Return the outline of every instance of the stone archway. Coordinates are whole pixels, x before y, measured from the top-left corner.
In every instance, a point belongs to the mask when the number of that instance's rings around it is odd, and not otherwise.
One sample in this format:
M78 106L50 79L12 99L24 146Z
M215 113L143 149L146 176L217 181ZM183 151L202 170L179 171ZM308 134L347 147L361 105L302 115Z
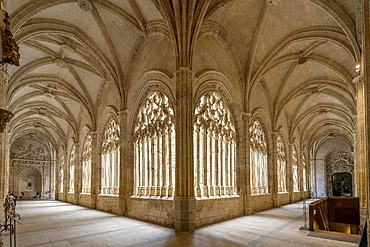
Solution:
M23 199L46 197L49 197L50 183L50 167L51 161L49 153L45 147L36 141L30 140L21 144L15 142L11 147L10 154L9 187L9 192Z
M343 150L338 150L336 151L331 152L326 156L325 160L326 162L327 184L327 195L332 196L333 196L333 179L335 174L349 174L351 178L351 188L353 188L353 183L354 183L353 179L354 175L354 161L353 156L350 152Z

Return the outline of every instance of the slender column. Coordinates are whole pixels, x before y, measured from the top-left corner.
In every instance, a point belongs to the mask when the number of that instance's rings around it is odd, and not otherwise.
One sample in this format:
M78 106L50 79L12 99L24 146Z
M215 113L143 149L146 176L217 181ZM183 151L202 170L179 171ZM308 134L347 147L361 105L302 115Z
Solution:
M168 180L167 195L170 197L174 196L173 195L173 186L172 188L173 182L173 156L175 152L175 149L174 151L172 145L173 140L172 139L173 131L173 127L171 127L170 129L169 127L169 132L168 136L169 140L168 139L169 147L169 155L168 168L167 166L168 172Z
M202 129L202 156L203 160L202 164L203 174L202 178L203 182L203 187L202 191L203 191L202 195L205 196L209 196L208 189L208 184L207 173L208 175L207 168L207 131L206 126L203 126Z
M168 142L166 141L167 135L167 128L165 125L165 129L162 132L162 165L161 169L162 173L161 188L161 194L162 196L166 195L166 168L167 160L168 146Z
M196 175L196 196L201 196L200 183L201 180L200 179L201 174L200 167L200 155L202 152L200 148L200 132L199 125L197 126L195 126L194 135L195 141L194 139L195 146L194 155L195 159Z
M193 117L192 86L194 74L189 68L180 68L176 74L176 114L175 118L176 136L176 175L175 216L175 231L194 231L195 227L195 218L196 204L194 192L193 139Z
M219 196L219 185L218 180L219 176L218 159L218 130L217 132L216 129L213 132L213 146L212 159L213 169L214 167L213 176L214 177L213 184L213 192L215 196Z

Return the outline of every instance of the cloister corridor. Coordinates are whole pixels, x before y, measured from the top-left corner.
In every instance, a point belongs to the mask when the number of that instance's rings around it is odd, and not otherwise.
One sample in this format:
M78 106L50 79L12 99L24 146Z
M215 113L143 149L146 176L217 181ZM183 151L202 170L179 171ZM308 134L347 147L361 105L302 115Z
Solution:
M21 216L21 225L17 224L17 233L16 237L18 247L61 247L74 246L85 247L89 246L104 247L121 247L125 246L136 247L144 246L169 247L185 247L189 246L216 247L256 246L265 247L300 247L313 246L337 247L356 246L360 236L335 234L321 234L298 229L304 225L303 216L303 201L299 202L222 222L196 229L193 233L183 232L178 234L172 229L83 207L63 202L50 200L18 200L17 205L17 211ZM3 235L4 247L9 245L8 235ZM313 200L307 200L308 203Z

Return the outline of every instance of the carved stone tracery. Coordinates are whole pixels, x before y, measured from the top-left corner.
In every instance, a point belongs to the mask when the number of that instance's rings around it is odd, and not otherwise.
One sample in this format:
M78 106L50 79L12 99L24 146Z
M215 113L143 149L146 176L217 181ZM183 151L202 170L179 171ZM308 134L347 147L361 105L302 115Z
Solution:
M251 194L254 195L260 195L268 193L268 174L267 151L267 146L264 131L259 121L256 119L250 127L249 131L250 135L250 172Z
M331 178L332 175L336 173L343 172L347 172L353 175L354 169L354 162L353 157L350 152L343 150L337 150L339 151L334 151L328 154L325 159L326 161L326 168L328 177Z

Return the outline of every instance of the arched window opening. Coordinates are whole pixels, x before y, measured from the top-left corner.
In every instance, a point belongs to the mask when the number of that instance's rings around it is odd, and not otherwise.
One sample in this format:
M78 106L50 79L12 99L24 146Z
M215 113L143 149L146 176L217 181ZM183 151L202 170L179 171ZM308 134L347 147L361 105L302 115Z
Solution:
M106 127L104 134L102 147L101 166L102 167L101 174L101 194L111 194L116 195L119 193L120 161L120 146L119 142L120 138L120 130L119 126L115 120L111 120Z
M75 161L76 163L75 156L75 145L73 145L71 149L69 163L69 193L74 193L74 189L75 173Z
M303 186L303 190L306 191L308 190L307 185L307 176L306 161L305 156L306 155L302 154L302 172Z
M59 192L62 193L64 192L64 188L63 190L64 184L64 173L65 159L63 154L60 159L60 163L59 180Z
M292 153L292 167L293 185L293 190L294 192L298 192L299 191L298 174L298 158L296 148L297 147L293 146Z
M92 140L91 135L88 135L85 140L83 148L82 161L82 193L91 193L91 171L92 151Z
M134 134L135 138L134 151L135 177L135 188L134 195L137 196L172 197L174 193L175 165L175 127L174 110L168 98L165 94L158 92L152 92L147 97L138 114L138 118Z
M195 109L194 138L194 163L195 195L198 197L221 196L229 196L236 195L235 163L236 137L236 133L231 114L227 106L218 94L214 92L203 95L200 99Z
M251 143L250 150L250 173L251 195L262 195L268 193L268 174L267 151L267 147L266 143L265 134L261 125L259 121L255 120L250 128L250 139Z
M285 193L286 191L286 161L285 146L282 139L280 135L277 135L277 153L278 179L278 193Z

